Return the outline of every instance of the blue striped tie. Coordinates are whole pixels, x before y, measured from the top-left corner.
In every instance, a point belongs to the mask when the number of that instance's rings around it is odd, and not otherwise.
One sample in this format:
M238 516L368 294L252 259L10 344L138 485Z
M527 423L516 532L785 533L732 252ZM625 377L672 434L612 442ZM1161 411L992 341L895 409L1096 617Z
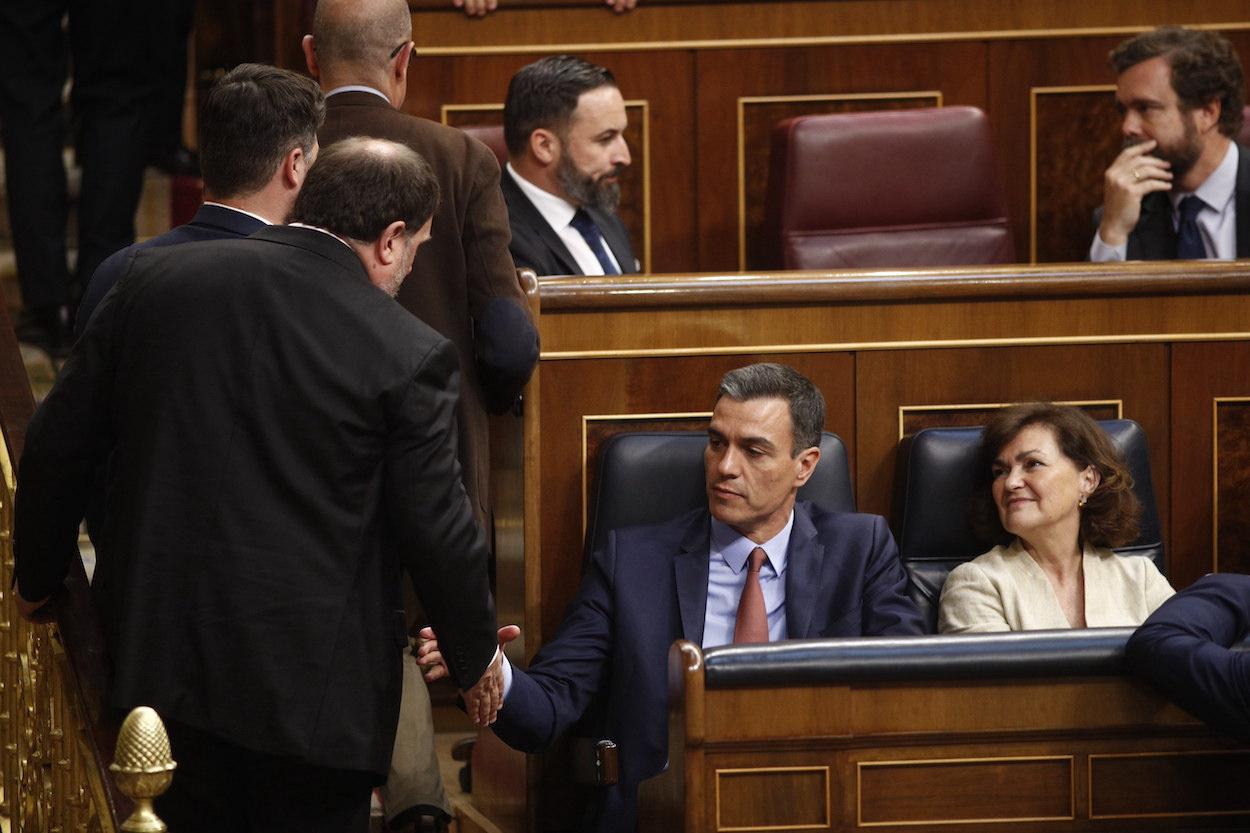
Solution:
M620 270L609 255L601 231L591 216L583 209L578 209L570 223L582 236L602 267L605 275L616 275L621 274Z

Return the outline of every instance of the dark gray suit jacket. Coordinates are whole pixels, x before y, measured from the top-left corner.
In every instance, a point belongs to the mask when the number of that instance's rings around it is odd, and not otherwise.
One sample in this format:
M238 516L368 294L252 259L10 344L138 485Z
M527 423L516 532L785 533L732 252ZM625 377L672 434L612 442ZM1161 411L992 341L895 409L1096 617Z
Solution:
M1128 237L1127 260L1167 260L1176 258L1176 232L1173 226L1172 208L1167 192L1153 192L1142 199L1140 220ZM1238 146L1239 156L1234 200L1236 216L1236 257L1241 258L1250 257L1250 147Z
M452 675L461 686L477 681L497 649L485 536L474 520L454 452L457 363L455 347L371 284L355 252L318 230L275 226L247 238L135 250L115 290L104 299L29 427L19 471L14 540L19 588L26 599L41 599L58 589L77 550L78 527L97 464L113 451L92 591L100 611L113 670L110 700L118 709L150 704L163 715L240 746L329 768L387 772L400 697L401 649L406 643L399 580L405 566L440 636Z
M507 171L501 174L501 186L507 206L512 235L510 250L517 267L530 267L539 275L581 275L581 269L556 232L520 189ZM595 221L624 274L638 273L640 267L634 255L627 230L615 213L609 214L594 208L586 208Z

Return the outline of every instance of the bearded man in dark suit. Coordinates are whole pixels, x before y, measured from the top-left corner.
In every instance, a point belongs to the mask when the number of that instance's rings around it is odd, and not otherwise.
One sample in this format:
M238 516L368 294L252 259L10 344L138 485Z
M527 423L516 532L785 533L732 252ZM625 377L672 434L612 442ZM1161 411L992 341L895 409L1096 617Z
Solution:
M406 144L429 162L441 187L442 202L434 214L431 241L422 247L398 297L402 305L457 346L462 382L458 416L458 451L465 485L479 519L490 528L488 411L507 411L528 379L538 355L538 338L508 252L508 215L500 193L498 164L489 149L459 130L400 112L406 93L413 46L410 14L405 0L319 0L314 14L314 32L302 41L309 70L327 92L327 117L319 138L323 147L355 135L379 137ZM383 792L388 818L436 808L442 817L449 813L434 752L428 695L409 654L400 738L396 745L394 769ZM417 619L410 603L410 620Z
M545 57L519 70L510 81L505 105L504 126L509 159L501 182L512 228L511 252L517 265L531 267L540 275L605 275L636 273L640 268L631 246L628 232L616 212L620 195L618 176L632 162L624 134L628 122L624 101L611 71L575 57L564 55Z
M246 239L212 241L139 251L89 324L52 391L31 421L20 466L14 538L19 609L29 617L58 589L77 550L77 530L96 466L112 453L106 513L93 584L113 668L110 702L120 710L148 703L165 717L179 766L175 783L157 806L172 831L358 831L367 828L371 788L386 776L398 713L404 632L399 587L402 566L408 571L431 618L451 635L453 674L479 724L492 720L500 685L486 541L460 480L453 439L458 373L455 346L401 309L393 300L429 230L439 190L428 166L407 147L360 138L328 150L309 173L289 225L269 227Z

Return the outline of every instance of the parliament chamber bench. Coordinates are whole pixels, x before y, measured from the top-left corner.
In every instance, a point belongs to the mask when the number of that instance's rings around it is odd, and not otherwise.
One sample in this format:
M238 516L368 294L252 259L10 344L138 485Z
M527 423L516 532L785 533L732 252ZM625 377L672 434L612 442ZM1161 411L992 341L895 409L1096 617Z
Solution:
M1213 570L1250 572L1250 532L1241 519L1250 515L1250 468L1242 463L1250 432L1250 262L1015 265L902 270L652 275L610 278L541 278L528 289L543 340L539 366L524 398L522 418L507 417L493 424L499 622L521 624L523 636L509 646L509 657L521 667L551 638L580 582L585 546L595 513L599 450L613 435L641 431L703 431L719 379L723 372L758 360L791 364L818 384L827 399L826 429L842 438L857 510L886 515L899 538L898 459L906 439L929 427L978 425L1002 403L1045 399L1078 404L1098 419L1131 419L1140 425L1147 443L1161 546L1167 553L1168 577L1178 589ZM572 830L575 791L561 753L528 756L509 750L487 732L474 750L473 811L503 831ZM1033 676L1032 691L1091 685L1090 729L1137 726L1142 697L1161 710L1164 703L1135 682L1113 677L1090 683ZM948 682L925 683L952 709L943 712L953 732L973 706L952 696ZM1201 731L1173 712L1181 736ZM937 718L927 730L938 740L945 730Z
M1250 748L1214 733L1125 672L1123 653L1131 628L1001 634L795 641L761 646L727 646L703 651L687 641L677 642L670 651L669 770L643 785L640 829L672 831L853 830L948 831L1005 829L1013 831L1123 831L1245 829L1250 826L1250 794L1240 787L1250 775Z

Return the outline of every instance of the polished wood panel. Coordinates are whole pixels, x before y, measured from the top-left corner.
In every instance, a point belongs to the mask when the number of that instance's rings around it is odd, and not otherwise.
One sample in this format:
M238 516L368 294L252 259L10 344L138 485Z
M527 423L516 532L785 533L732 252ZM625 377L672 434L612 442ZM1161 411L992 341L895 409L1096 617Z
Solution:
M907 405L900 406L899 439L913 435L923 429L934 427L978 427L987 423L996 411L1013 403L989 404ZM1076 402L1068 401L1060 403L1078 407L1095 420L1119 419L1122 415L1122 402Z
M1042 757L885 761L860 764L857 771L860 799L859 826L873 826L935 822L983 822L1060 821L1074 818L1074 777L1072 756Z
M1177 586L1187 585L1207 572L1229 569L1245 564L1243 552L1215 546L1216 527L1214 509L1220 498L1216 490L1214 423L1217 397L1250 397L1250 343L1200 343L1173 345L1171 360L1172 397L1171 422L1184 441L1174 443L1171 449L1172 487L1172 529L1169 553L1170 577ZM1236 507L1239 493L1235 486L1223 505Z
M826 829L830 826L830 772L828 767L761 767L746 769L719 769L714 772L716 807L717 831L748 831Z
M1037 401L1101 401L1124 402L1122 415L1140 422L1145 429L1151 453L1152 468L1166 541L1168 418L1166 345L1114 345L1030 347L1022 346L949 350L910 350L865 352L857 358L857 384L859 408L857 503L863 511L889 514L898 439L897 409L915 406L955 406L962 403Z
M1031 148L1029 236L1033 246L1028 258L1035 262L1082 261L1087 259L1095 209L1101 204L1103 174L1110 160L1114 159L1121 146L1119 130L1120 118L1114 106L1114 86L1098 85L1092 87L1037 87L1032 90Z
M1108 819L1121 818L1128 819L1191 815L1250 814L1250 793L1240 789L1230 789L1229 784L1244 784L1250 775L1250 753L1224 750L1176 753L1149 753L1089 756L1090 818Z
M1213 452L1213 460L1215 467L1215 517L1216 531L1215 550L1219 556L1222 570L1245 573L1250 572L1250 398L1217 400L1214 404L1215 418Z

